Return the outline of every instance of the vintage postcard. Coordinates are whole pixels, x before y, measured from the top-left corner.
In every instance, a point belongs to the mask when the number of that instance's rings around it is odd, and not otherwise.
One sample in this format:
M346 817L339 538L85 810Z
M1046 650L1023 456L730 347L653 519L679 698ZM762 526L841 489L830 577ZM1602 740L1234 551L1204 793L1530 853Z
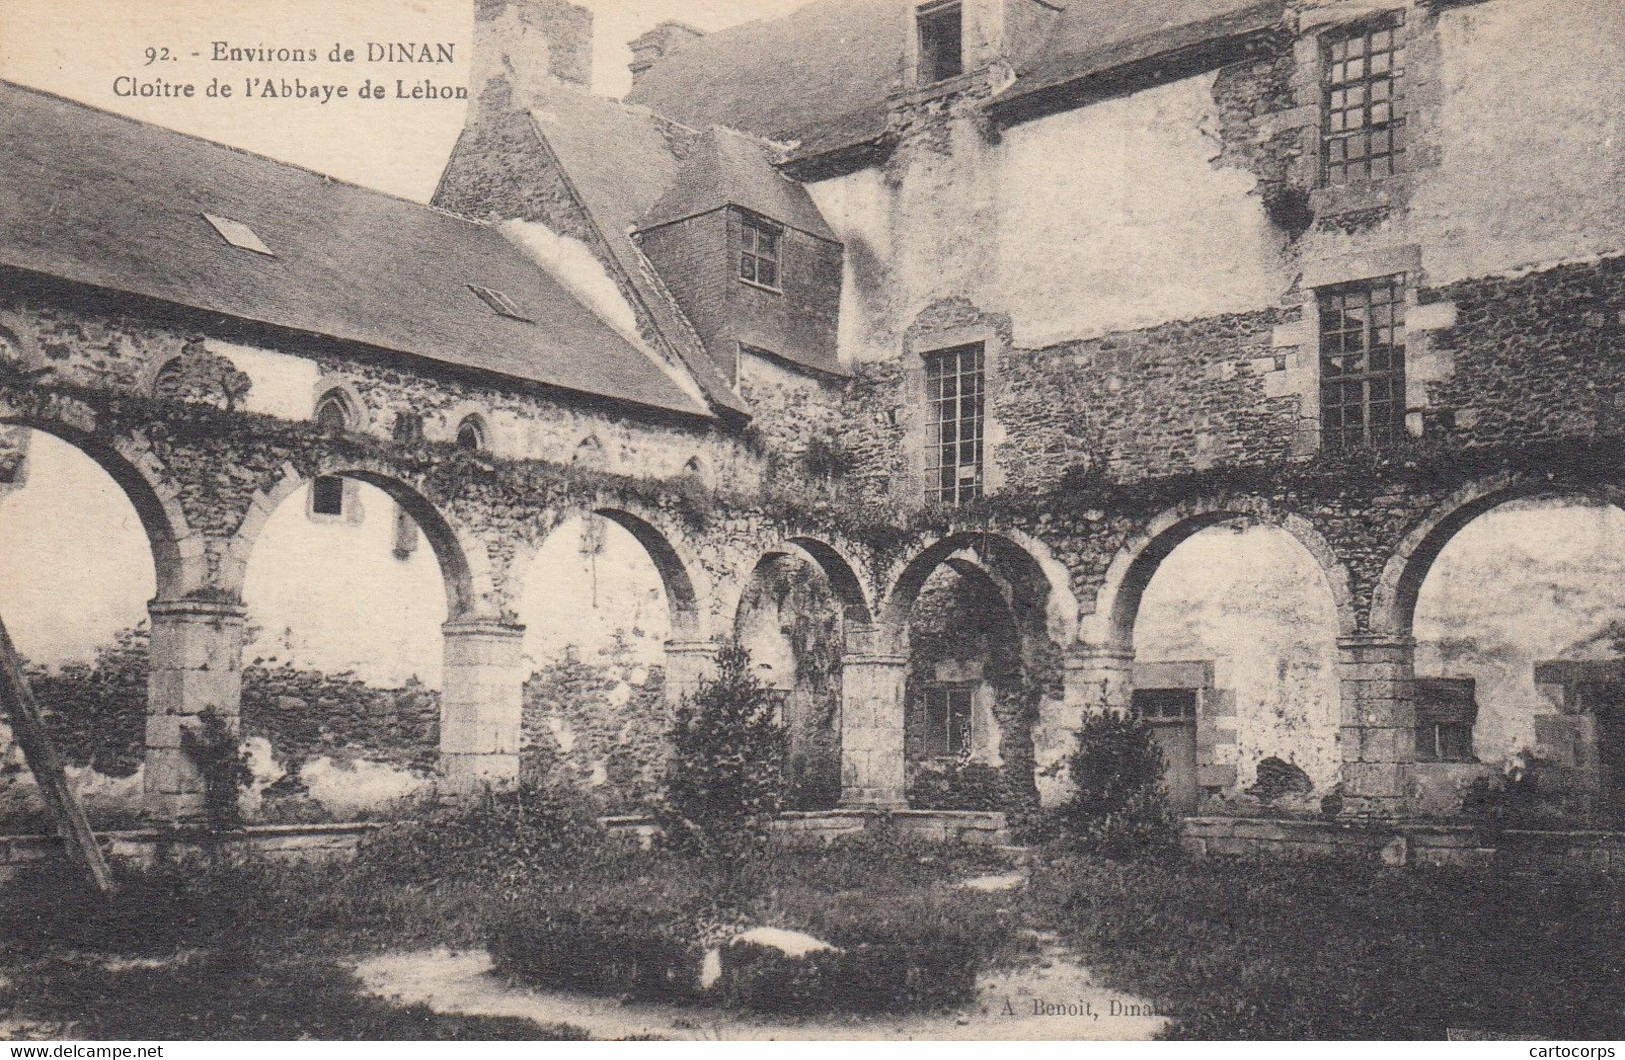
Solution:
M1625 4L1603 0L0 0L0 1033L16 1056L161 1057L209 1040L1515 1041L1533 1057L1611 1058L1625 1012Z

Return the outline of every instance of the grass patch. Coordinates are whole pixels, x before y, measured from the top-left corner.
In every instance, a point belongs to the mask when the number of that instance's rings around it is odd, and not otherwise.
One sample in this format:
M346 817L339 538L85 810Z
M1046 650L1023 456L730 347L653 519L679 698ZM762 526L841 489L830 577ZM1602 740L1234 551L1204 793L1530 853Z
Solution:
M1111 984L1154 1001L1173 1020L1169 1036L1190 1039L1442 1039L1448 1027L1570 1039L1625 1037L1625 958L1616 941L1625 935L1625 881L1597 876L1535 876L1477 871L1393 869L1353 862L1194 861L1172 856L1136 864L1084 858L1062 860L1036 871L1027 901L1033 910L1050 907L1065 941Z

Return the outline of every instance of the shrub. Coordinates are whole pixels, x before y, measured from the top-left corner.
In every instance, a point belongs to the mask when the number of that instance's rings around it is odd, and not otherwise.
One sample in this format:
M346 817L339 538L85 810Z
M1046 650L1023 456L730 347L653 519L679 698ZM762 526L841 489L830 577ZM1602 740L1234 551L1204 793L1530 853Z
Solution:
M362 841L357 860L402 883L476 882L492 884L510 894L521 890L543 871L578 859L603 839L590 809L571 791L535 784L504 792L487 792L473 804L442 806L426 799L413 807L412 819L390 823Z
M910 808L951 811L995 811L1004 809L1009 803L1010 786L1004 770L984 763L955 760L945 765L925 762L915 773L908 786L907 801Z
M489 932L488 945L496 968L522 981L546 987L651 1000L689 1000L699 993L703 951L683 920L668 920L656 911L625 905L598 906L585 909L559 909L527 902L499 918Z
M735 943L722 948L722 997L728 1004L760 1011L789 1013L840 1012L900 1012L939 1008L958 1004L974 996L982 954L973 936L936 925L918 926L881 925L869 928L860 940L794 957L777 949L753 943Z
M785 734L775 717L776 697L751 674L748 652L734 644L718 653L716 677L702 681L697 692L685 696L677 709L671 736L672 754L655 814L668 841L678 846L734 860L765 830L782 805Z
M1053 823L1063 842L1083 851L1115 855L1133 855L1148 852L1173 842L1174 822L1163 786L1164 759L1151 734L1150 728L1140 719L1125 712L1110 710L1086 718L1067 766L1075 789L1070 799L1055 811Z
M237 729L211 707L199 715L199 727L183 729L181 733L181 749L197 770L204 786L203 792L205 823L211 831L225 831L240 828L243 824L239 802L241 794L254 779L248 756L241 748Z

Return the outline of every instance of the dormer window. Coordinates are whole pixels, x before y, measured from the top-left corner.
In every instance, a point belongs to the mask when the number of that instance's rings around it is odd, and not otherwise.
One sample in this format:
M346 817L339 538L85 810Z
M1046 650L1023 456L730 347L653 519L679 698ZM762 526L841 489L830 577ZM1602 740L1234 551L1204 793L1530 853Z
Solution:
M777 290L780 286L779 266L781 232L779 228L765 221L740 215L739 275L742 281Z
M959 0L922 5L917 12L918 52L918 79L920 84L930 84L959 76L964 70L962 47L962 8Z

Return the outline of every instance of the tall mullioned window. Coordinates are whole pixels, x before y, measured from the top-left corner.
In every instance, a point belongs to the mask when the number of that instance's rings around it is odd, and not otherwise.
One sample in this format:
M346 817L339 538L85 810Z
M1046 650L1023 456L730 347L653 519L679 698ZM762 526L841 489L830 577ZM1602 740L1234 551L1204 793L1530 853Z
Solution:
M1398 171L1404 151L1403 80L1404 68L1403 13L1397 13L1328 35L1323 45L1323 110L1322 156L1324 184L1340 185L1389 176Z
M955 506L983 496L984 379L984 347L979 343L932 352L926 356L927 432L925 455L926 499Z
M1322 443L1326 450L1389 445L1403 436L1405 420L1405 278L1401 275L1319 290Z
M955 757L968 753L972 746L972 713L974 685L942 685L925 689L926 727L925 751L929 757Z

